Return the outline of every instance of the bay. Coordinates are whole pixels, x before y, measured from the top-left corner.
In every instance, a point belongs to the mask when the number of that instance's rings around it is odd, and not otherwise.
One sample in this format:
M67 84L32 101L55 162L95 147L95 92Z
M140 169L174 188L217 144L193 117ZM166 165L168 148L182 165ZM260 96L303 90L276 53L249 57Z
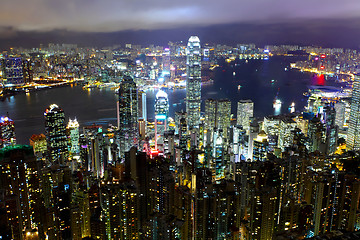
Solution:
M299 58L272 57L268 60L237 60L231 63L220 60L219 67L214 70L214 84L202 86L202 105L204 105L204 100L209 98L218 99L229 98L232 102L232 113L236 116L237 101L244 99L251 99L254 103L254 115L258 117L274 114L273 101L277 94L283 103L281 111L286 113L291 103L295 102L297 110L302 110L306 103L306 99L303 94L311 83L312 74L290 69L290 64ZM81 86L68 87L56 88L16 95L0 103L0 115L8 115L15 123L17 143L22 144L29 144L29 139L32 134L44 133L44 111L49 105L54 103L58 105L64 110L67 121L76 117L82 127L93 123L106 125L110 123L116 125L116 102L118 97L112 89L99 89L83 90ZM177 90L167 90L170 106L170 116L174 116L175 111L185 110L186 89ZM157 90L147 90L147 111L149 120L154 118L154 103Z

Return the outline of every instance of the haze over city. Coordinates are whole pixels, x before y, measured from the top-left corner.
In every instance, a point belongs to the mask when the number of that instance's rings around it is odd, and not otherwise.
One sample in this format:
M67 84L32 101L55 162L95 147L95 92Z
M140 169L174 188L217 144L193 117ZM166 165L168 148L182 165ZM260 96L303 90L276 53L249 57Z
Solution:
M11 1L7 0L1 3L0 14L0 48L19 46L34 47L41 43L56 42L78 43L83 45L102 46L123 43L127 41L143 44L161 44L171 41L186 40L188 35L195 34L209 42L232 43L239 41L248 41L260 44L315 44L333 47L347 47L358 48L360 35L360 3L355 0L336 1L338 0L296 1L277 0L273 1L262 0L252 1L248 0L244 1L171 1L158 0L154 1L121 1L111 0L101 1L97 0L87 1L83 0L73 1L40 0L32 1L21 0Z

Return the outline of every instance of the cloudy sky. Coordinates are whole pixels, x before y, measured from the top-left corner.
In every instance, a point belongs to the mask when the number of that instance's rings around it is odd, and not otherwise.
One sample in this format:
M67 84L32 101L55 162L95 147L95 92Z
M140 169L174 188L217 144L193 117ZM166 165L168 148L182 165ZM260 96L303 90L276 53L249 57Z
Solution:
M282 22L315 19L343 19L360 18L360 0L174 0L45 0L1 0L0 7L0 27L4 33L10 29L22 31L49 31L55 29L64 29L72 31L105 32L128 30L170 29L185 26L206 26L216 24L265 22Z

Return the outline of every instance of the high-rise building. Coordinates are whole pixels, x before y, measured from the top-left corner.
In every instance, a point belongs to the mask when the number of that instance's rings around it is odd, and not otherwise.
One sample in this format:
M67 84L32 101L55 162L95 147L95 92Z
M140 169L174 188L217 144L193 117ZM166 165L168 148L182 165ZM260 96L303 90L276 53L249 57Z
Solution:
M49 157L51 161L56 161L63 160L67 159L68 149L66 130L65 119L64 111L56 104L52 104L46 109L44 114L45 120L45 133L47 140L47 144Z
M70 148L70 154L73 156L77 156L80 154L80 150L79 139L80 138L79 131L79 124L76 118L73 120L69 119L69 121L67 127L67 128L69 132Z
M41 159L46 157L47 149L47 148L46 136L43 134L36 135L38 134L33 134L29 140L30 141L30 145L33 147L34 153L36 157Z
M130 76L124 76L124 78L120 85L119 92L119 128L120 150L120 157L123 158L126 151L129 151L132 146L137 146L138 142L138 95L137 88L136 84Z
M139 120L141 119L145 121L146 123L147 119L147 107L146 96L146 92L142 91L139 91L138 94L138 104L139 112L138 116Z
M201 50L200 41L197 36L191 36L188 42L186 56L187 54L187 64L186 62L187 67L186 98L186 108L188 120L187 121L190 129L198 126L200 122L201 95Z
M216 127L220 129L222 129L224 138L225 138L227 142L228 138L228 131L227 131L231 124L231 101L227 99L217 100L216 125Z
M169 106L168 97L167 93L161 90L156 94L155 105L155 148L158 150L160 146L157 145L163 145L163 139L164 133L167 129L167 119L169 110Z
M360 150L360 76L355 76L353 87L350 115L348 132L347 133L346 146L347 150Z
M0 236L4 239L30 239L26 236L36 236L34 239L45 239L45 237L37 238L39 234L43 233L41 221L42 216L41 209L43 205L43 201L41 196L42 192L42 188L40 186L40 176L41 162L34 157L32 146L22 145L11 146L0 150L0 184L1 196L0 209L4 206L6 210L6 220L1 222L1 232L7 228L11 230L12 237L7 237L1 233Z
M7 117L1 117L0 120L0 148L2 148L8 146L15 145L16 143L15 129L13 120Z
M213 99L207 99L205 102L205 128L207 131L208 132L214 131L214 129L216 126L216 111L217 101Z
M2 67L3 77L4 81L3 82L5 86L13 86L20 85L24 84L23 65L23 63L21 58L5 58L2 63Z
M291 135L291 131L295 129L296 125L296 123L293 119L285 117L280 121L279 128L278 146L282 151L286 148L284 147L289 147L293 141L291 138L292 134Z
M268 146L269 145L268 142L266 133L264 131L260 131L256 139L254 139L253 148L253 160L256 161L265 161L267 160Z
M162 74L165 76L168 75L170 75L170 50L169 48L165 48L163 52L162 60L163 64Z
M241 100L238 102L237 113L237 125L241 125L246 132L249 133L250 124L250 120L253 116L254 107L254 103L250 100Z
M211 141L211 137L213 133L215 128L220 129L222 130L223 136L226 140L228 136L227 131L230 126L231 118L231 101L227 99L216 100L212 99L207 99L205 102L205 127L207 134L207 141Z

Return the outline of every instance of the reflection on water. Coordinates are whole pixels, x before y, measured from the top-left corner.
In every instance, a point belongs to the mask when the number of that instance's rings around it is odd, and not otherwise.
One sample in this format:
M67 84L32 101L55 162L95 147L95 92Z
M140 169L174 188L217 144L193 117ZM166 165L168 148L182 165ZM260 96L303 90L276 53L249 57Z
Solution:
M232 112L236 116L237 101L241 99L251 99L255 105L254 110L255 116L259 117L274 114L273 106L273 102L279 88L279 97L282 101L284 106L288 106L295 101L298 110L302 109L306 102L302 94L310 83L311 74L294 71L284 71L284 67L289 67L290 60L275 57L267 61L256 60L242 61L236 61L232 64L220 63L222 67L214 70L214 85L202 85L202 104L204 104L204 100L208 98L213 98L218 99L227 98L232 101ZM5 116L8 111L10 117L15 121L15 125L18 143L23 144L29 144L29 139L32 134L44 133L44 119L43 114L45 109L51 104L55 103L61 107L64 111L67 119L76 117L81 125L95 123L107 124L110 123L116 125L116 102L118 97L114 90L108 89L93 89L83 90L81 86L72 86L45 90L18 95L0 103L0 114ZM165 90L168 94L170 107L169 112L170 116L174 116L175 111L185 110L185 105L186 89L180 89L178 90ZM154 104L156 91L147 90L147 111L149 120L154 117ZM237 90L239 85L241 85L241 91ZM277 79L273 83L271 79ZM277 114L280 114L280 108Z

